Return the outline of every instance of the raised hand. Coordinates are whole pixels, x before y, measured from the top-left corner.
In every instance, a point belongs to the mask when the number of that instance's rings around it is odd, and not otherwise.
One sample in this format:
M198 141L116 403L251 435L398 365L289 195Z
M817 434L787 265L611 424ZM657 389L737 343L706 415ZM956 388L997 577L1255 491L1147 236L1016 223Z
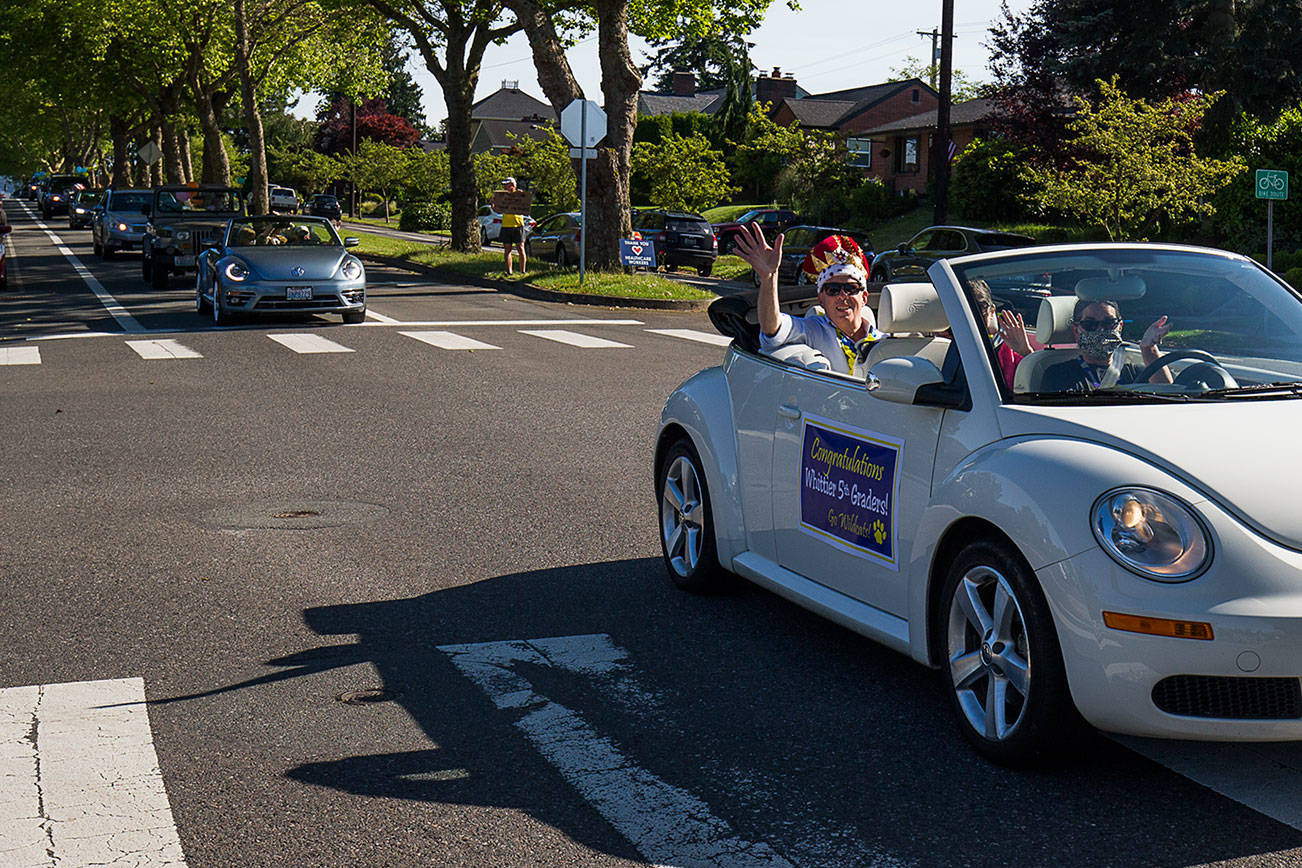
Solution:
M1000 333L1004 340L1012 350L1022 356L1030 355L1032 348L1023 318L1018 312L1007 310L999 311L998 320Z
M762 280L777 273L782 257L783 235L779 234L772 246L769 245L757 223L753 222L748 225L743 225L734 242L734 247L738 256L748 263Z
M1148 327L1140 341L1141 350L1147 358L1150 352L1155 359L1158 354L1158 347L1162 338L1171 330L1172 325L1167 316L1163 315Z

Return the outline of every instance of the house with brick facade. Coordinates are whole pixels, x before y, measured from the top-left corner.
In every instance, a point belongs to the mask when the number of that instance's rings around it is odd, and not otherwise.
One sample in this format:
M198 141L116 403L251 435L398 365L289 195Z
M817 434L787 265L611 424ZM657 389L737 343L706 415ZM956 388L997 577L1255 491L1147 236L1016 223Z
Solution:
M921 192L925 190L932 157L932 145L937 123L937 110L933 108L915 115L879 124L862 131L859 135L869 149L868 158L860 165L890 189L901 193L909 191ZM995 111L994 100L979 98L952 105L950 115L952 154L959 154L976 138L987 137Z

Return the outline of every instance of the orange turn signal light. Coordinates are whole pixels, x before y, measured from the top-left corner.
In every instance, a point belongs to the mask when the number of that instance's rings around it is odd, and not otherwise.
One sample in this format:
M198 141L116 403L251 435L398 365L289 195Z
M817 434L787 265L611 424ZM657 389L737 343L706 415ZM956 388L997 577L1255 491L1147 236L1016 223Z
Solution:
M1214 639L1212 625L1208 623L1176 620L1124 614L1104 611L1103 618L1106 626L1117 630L1168 637L1204 640Z

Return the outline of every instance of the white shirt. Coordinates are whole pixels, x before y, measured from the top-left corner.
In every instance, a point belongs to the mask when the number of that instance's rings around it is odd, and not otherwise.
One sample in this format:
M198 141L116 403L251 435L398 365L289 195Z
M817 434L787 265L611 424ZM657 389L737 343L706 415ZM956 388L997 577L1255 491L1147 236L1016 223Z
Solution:
M779 324L777 332L770 337L760 330L760 350L767 352L790 344L803 343L823 354L828 360L833 371L849 375L850 371L838 329L821 313L811 312L798 318L785 313L779 313ZM875 334L876 330L870 327L869 335Z

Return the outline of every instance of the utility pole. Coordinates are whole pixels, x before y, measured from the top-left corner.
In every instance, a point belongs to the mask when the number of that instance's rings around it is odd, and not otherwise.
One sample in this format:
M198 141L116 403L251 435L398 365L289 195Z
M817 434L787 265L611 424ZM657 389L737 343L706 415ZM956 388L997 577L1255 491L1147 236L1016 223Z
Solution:
M933 221L936 225L947 223L948 193L950 171L949 152L951 133L950 125L954 0L942 0L941 48L939 84L939 99L936 130L932 148L934 209Z
M937 71L940 59L938 44L941 33L934 28L930 31L916 31L917 34L923 37L930 37L931 41L931 52L928 66L929 72L929 83L933 90L936 89L937 81Z

